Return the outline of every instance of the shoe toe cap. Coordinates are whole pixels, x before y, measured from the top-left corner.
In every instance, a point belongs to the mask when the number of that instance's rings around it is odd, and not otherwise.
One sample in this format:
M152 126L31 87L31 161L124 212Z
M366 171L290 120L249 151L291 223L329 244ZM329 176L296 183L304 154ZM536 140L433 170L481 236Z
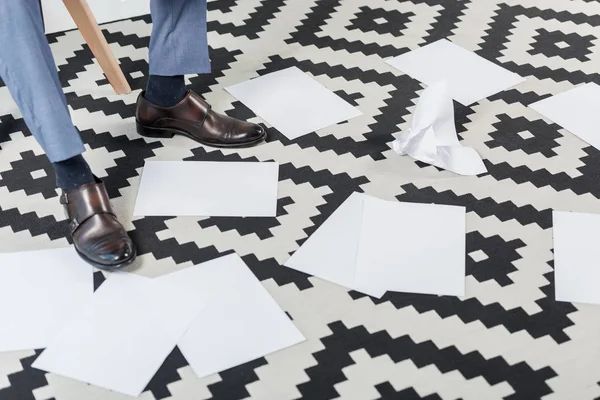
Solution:
M266 136L266 132L264 128L260 125L256 124L253 130L253 136L257 138L267 137Z
M241 142L253 142L258 141L266 137L266 131L262 126L258 124L249 123L245 123L239 127L232 135L236 141Z
M134 245L128 237L117 241L113 240L111 246L98 246L95 251L92 251L89 257L98 264L104 266L104 269L116 269L124 267L133 261L136 255L136 250Z

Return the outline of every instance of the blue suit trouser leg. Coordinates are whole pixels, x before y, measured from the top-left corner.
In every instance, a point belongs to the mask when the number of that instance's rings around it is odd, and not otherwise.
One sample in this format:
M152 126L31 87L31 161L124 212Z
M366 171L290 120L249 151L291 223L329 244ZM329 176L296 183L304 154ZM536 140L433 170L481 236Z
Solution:
M208 50L207 31L207 0L151 0L151 10L153 25L149 54L150 74L168 76L191 74L201 74L210 73L210 62Z
M45 152L51 162L61 161L82 153L84 148L80 135L73 125L58 76L57 69L44 32L38 0L0 0L0 75L18 106L28 127Z

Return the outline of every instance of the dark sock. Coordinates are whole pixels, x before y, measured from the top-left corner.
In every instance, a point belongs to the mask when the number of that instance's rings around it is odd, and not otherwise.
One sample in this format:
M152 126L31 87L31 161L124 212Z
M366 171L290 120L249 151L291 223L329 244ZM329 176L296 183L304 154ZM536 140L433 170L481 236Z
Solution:
M80 155L58 162L52 164L55 170L57 186L61 189L66 191L76 189L84 184L93 183L95 180L89 166L85 160L81 155Z
M170 107L175 105L181 101L185 96L187 92L183 75L173 76L150 75L144 97L150 102L163 107Z

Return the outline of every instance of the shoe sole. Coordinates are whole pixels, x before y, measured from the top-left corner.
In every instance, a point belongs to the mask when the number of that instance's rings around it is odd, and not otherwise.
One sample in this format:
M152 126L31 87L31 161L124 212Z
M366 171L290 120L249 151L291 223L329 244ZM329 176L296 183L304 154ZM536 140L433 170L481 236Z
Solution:
M136 121L137 132L142 136L152 138L164 138L168 139L173 138L173 136L177 134L182 135L203 145L218 148L238 148L251 147L261 143L266 140L267 134L266 132L259 138L252 141L242 143L222 144L217 144L205 141L198 138L185 131L171 128L155 128L146 126Z
M137 249L134 245L133 249L133 253L131 257L127 260L119 264L112 265L108 265L96 262L92 260L87 257L76 248L75 249L80 258L81 258L86 262L92 266L96 268L104 271L111 272L121 269L133 263L137 257Z

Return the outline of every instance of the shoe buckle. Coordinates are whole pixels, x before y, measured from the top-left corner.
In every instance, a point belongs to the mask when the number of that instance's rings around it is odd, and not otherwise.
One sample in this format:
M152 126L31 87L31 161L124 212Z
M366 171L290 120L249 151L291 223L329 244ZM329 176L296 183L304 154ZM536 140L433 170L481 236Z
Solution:
M65 191L60 197L59 201L61 203L59 204L65 205L69 203L68 195Z
M78 227L80 225L78 220L76 219L78 218L75 218L70 222L69 227L71 232L74 232Z

